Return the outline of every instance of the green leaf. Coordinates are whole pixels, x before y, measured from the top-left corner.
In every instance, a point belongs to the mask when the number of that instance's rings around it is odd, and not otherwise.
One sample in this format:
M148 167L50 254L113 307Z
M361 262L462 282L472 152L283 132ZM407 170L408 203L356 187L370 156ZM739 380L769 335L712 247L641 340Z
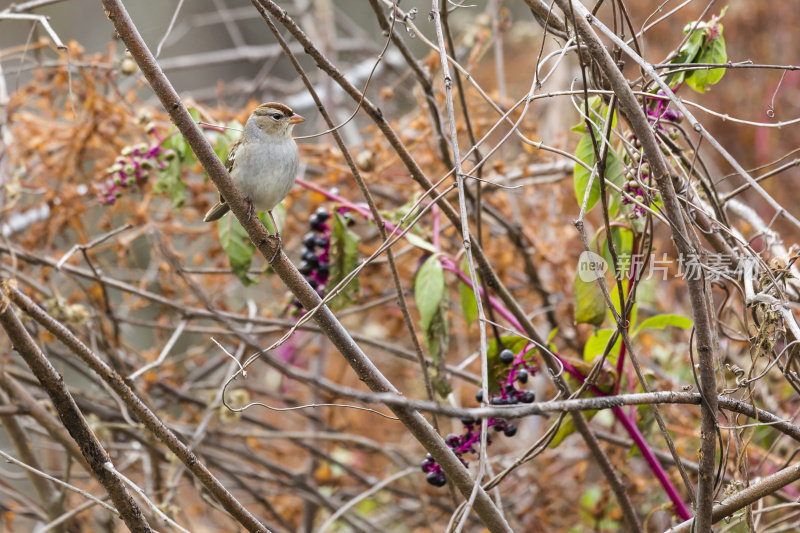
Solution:
M445 398L453 390L449 382L445 368L446 356L449 343L449 326L447 316L447 298L445 292L428 326L423 329L423 340L433 363L430 371L434 388L441 397Z
M675 314L661 314L649 318L643 321L637 328L633 335L637 335L643 330L647 328L652 328L663 329L668 326L672 326L684 329L690 329L694 323L691 319Z
M615 286L609 292L609 298L613 307L613 310L618 314L622 315L622 306L620 300L619 292ZM623 278L622 283L623 293L627 296L627 291L629 280ZM609 315L609 319L611 323L615 323L613 317L612 309L608 308ZM627 304L627 297L624 302Z
M599 327L605 319L606 313L606 307L603 295L597 281L583 281L576 270L573 286L575 306L575 324L588 323Z
M216 154L224 164L227 160L231 145L242 135L242 125L237 121L231 121L223 132L212 132L216 133L214 146L214 150Z
M229 149L231 142L229 138L225 135L219 135L216 137L216 141L214 145L214 150L219 159L224 163L228 156Z
M628 271L632 260L633 232L628 227L611 226L611 237L616 253L618 261L617 267L623 272L614 272L615 278L624 278L628 275ZM608 244L608 239L603 240L602 255L610 268L614 265Z
M697 29L691 36L682 47L676 57L672 59L670 63L681 66L687 64L696 62L695 58L698 54L705 38L705 29ZM686 77L691 75L691 71L683 71L672 74L668 78L668 84L673 87L683 82ZM694 25L694 23L689 23L683 29L684 33L688 33Z
M548 446L550 448L556 448L566 437L575 432L575 428L572 416L567 416L558 429L555 436ZM598 410L588 410L582 412L588 422L597 414Z
M614 150L609 149L606 158L605 179L620 187L623 180L623 164ZM590 182L591 172L576 162L574 170L574 188L578 205L582 207L585 194ZM592 145L592 140L590 134L585 134L579 142L575 152L576 157L590 168L594 168L596 161ZM600 198L600 177L596 176L594 180L590 191L586 211L590 211Z
M448 303L444 273L438 255L433 254L425 261L417 273L414 283L414 296L420 315L420 325L422 329L424 343L433 362L431 369L432 382L438 394L442 397L446 397L452 389L447 379L445 368L445 358L449 344L449 326L447 316Z
M286 208L282 201L272 211L273 217L274 217L279 228L275 228L267 211L258 213L258 217L265 226L268 232L274 235L284 224L286 216Z
M157 179L152 188L152 191L157 194L169 194L173 207L177 209L184 206L186 202L186 198L185 191L186 187L182 178L181 165L177 157L168 162L165 168L157 170Z
M255 249L249 238L248 234L235 217L231 214L220 219L217 224L217 231L221 246L226 253L233 271L245 287L258 283L258 279L250 276L248 272L250 268Z
M358 266L359 259L358 254L358 244L361 238L349 229L344 218L339 212L335 210L332 222L329 251L330 257L330 275L326 287L334 287ZM359 279L356 275L331 302L331 307L337 309L343 308L356 301L360 288Z
M724 75L727 69L721 68L712 69L694 70L686 79L687 84L693 89L701 93L706 91L710 85L716 84ZM697 63L727 63L727 55L725 41L722 35L722 26L720 23L719 28L720 33L718 37L712 40L708 40L706 46L697 59Z
M588 339L584 345L583 354L583 359L588 363L593 363L595 359L603 354L608 343L615 329L602 329L597 331ZM619 352L622 340L621 334L616 340L610 351L608 359L612 365L616 362L616 356Z
M462 312L464 319L467 324L470 324L477 320L478 314L477 304L474 292L470 285L460 280L459 281L459 295ZM467 273L466 255L463 255L460 261L459 267L463 273Z
M200 122L201 118L200 114L198 109L194 107L190 107L189 106L188 111L194 122L196 123Z
M589 106L589 117L594 126L595 133L598 135L597 123L604 123L607 113L608 107L603 102L602 98L598 96L594 96L589 98L588 102ZM570 128L571 131L583 134L587 132L586 127L586 122L583 116L581 116L581 120L575 125ZM616 110L612 117L612 128L616 126L617 115ZM585 106L581 102L580 107L581 111L585 111Z
M434 254L438 252L433 245L424 239L416 235L410 231L405 233L404 237L410 244Z
M558 351L556 345L552 342L558 333L559 329L560 328L556 327L549 333L547 341L548 348L554 353Z
M437 255L431 255L423 264L416 275L414 287L414 294L416 302L420 315L420 324L423 330L428 329L445 295L445 281L443 269Z
M687 35L694 27L694 30L671 63L678 65L686 65L696 63L727 63L727 55L725 43L723 36L723 26L719 22L727 10L727 5L718 16L712 16L711 21L691 22L686 25L683 30ZM686 71L675 73L669 77L669 84L673 86L684 81L693 89L699 92L705 92L709 86L720 81L725 72L725 68Z

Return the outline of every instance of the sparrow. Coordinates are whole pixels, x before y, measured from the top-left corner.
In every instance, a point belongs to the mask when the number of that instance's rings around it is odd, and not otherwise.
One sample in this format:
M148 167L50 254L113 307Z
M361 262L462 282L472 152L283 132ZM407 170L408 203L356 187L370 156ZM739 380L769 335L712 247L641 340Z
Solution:
M298 148L292 136L294 126L306 120L284 104L269 102L260 105L253 110L245 125L241 137L231 146L225 165L237 188L249 204L248 219L254 212L268 211L280 243L280 235L271 210L284 199L294 184L299 164L299 155ZM219 219L229 211L229 206L220 194L219 201L205 214L204 222L211 222Z

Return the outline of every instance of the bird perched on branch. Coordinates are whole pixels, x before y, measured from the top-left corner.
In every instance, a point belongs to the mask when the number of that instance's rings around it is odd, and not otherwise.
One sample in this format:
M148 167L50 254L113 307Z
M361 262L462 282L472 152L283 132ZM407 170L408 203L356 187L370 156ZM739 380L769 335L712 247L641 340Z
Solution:
M242 135L232 146L226 161L226 167L239 191L245 198L249 205L248 217L252 216L253 211L268 211L276 231L276 235L280 240L280 234L271 211L280 203L294 185L299 163L299 155L297 146L292 136L292 131L295 125L305 120L284 104L269 102L260 105L253 110L245 125ZM219 201L205 214L204 221L211 222L219 219L229 211L229 206L220 194Z

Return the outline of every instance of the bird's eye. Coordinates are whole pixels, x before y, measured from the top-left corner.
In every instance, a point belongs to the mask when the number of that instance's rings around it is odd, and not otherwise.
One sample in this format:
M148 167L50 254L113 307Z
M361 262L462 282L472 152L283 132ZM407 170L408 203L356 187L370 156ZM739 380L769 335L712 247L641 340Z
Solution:
M279 113L274 113L271 115L274 120L280 120L282 117L283 116Z

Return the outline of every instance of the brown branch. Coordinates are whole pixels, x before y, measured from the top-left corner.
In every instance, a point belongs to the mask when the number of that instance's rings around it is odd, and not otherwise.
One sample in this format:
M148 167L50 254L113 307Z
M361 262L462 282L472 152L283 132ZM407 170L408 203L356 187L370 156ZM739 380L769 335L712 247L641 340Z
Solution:
M709 523L712 524L732 515L741 509L756 502L761 499L774 493L783 487L800 479L800 463L790 466L757 482L727 498L711 509L708 518ZM693 520L689 520L669 530L665 533L687 533L692 530Z
M78 445L94 476L105 489L125 524L131 531L147 533L153 532L140 509L128 491L123 481L104 466L111 461L107 453L78 408L63 379L39 348L12 309L6 299L0 311L0 324L6 332L15 349L22 357L30 369L47 393L64 426ZM10 289L8 282L4 281L5 289Z
M171 450L235 519L250 531L263 532L267 530L214 476L199 459L142 401L131 389L120 375L103 361L88 347L69 330L49 315L26 296L16 289L9 287L6 295L26 313L43 326L86 363L125 403L142 423Z

